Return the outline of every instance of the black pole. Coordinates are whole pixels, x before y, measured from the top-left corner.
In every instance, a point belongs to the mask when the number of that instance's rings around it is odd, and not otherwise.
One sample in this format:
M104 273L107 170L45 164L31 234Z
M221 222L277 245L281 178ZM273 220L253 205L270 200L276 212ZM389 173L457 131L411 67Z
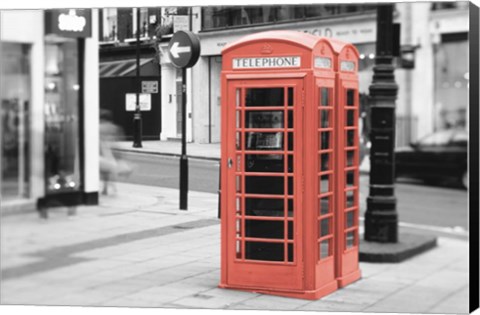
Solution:
M187 101L186 96L186 68L182 68L182 148L180 164L180 210L188 210L188 159L186 149L186 120L187 119L186 110L187 110L186 105Z
M137 84L136 93L136 104L133 122L134 124L134 140L133 147L138 148L142 148L142 120L140 108L140 101L139 101L141 89L140 72L140 8L137 8L137 17L136 48L136 86Z
M370 136L371 142L370 161L371 165L370 174L369 196L367 198L367 207L365 215L365 240L386 243L398 243L398 217L396 209L397 201L394 192L394 154L395 132L395 103L398 87L395 81L393 61L394 34L393 19L393 4L380 4L377 9L377 32L376 53L373 80L370 90L371 127Z
M187 116L186 112L187 110L186 105L187 101L186 92L186 69L184 66L182 69L182 149L180 163L180 210L188 210L188 159L186 145L186 132ZM191 30L192 18L192 7L189 10L189 30Z

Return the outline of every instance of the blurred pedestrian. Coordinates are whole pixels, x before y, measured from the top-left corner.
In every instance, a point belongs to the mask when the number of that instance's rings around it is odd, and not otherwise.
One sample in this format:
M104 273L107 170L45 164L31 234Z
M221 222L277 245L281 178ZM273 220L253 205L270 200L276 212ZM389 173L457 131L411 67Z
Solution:
M99 161L100 167L100 177L103 183L102 195L108 195L109 185L116 192L115 182L119 176L129 176L132 171L132 167L125 161L115 155L112 148L115 141L119 140L123 133L120 127L113 123L112 115L111 111L102 109L100 113L100 157Z

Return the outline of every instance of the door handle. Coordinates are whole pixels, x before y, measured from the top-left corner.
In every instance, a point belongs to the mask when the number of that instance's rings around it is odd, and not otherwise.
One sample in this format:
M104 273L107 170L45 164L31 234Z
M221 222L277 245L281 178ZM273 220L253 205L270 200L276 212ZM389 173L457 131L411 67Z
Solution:
M232 158L228 158L227 163L227 167L230 168L232 167L233 163L233 162Z

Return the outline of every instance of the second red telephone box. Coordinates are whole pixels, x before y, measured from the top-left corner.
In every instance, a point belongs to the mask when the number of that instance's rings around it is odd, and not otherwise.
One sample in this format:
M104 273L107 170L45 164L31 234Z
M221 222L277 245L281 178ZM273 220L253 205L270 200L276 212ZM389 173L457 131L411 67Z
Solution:
M222 194L221 199L222 267L220 287L253 291L300 298L315 299L335 291L338 287L359 279L358 259L349 264L349 252L358 252L358 241L345 253L343 239L351 230L339 229L344 216L352 210L338 203L346 199L339 195L344 192L344 181L338 181L350 168L344 168L346 149L337 145L346 125L338 119L344 116L337 95L339 77L337 71L339 44L309 34L287 31L275 31L249 35L223 49L222 88L222 167L221 176Z

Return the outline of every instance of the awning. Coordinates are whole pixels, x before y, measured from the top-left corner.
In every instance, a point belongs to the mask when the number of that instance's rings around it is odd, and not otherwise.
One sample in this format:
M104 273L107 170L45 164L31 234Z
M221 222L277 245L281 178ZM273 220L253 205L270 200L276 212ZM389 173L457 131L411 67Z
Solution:
M99 74L101 78L114 77L135 76L136 70L136 59L125 59L127 60L104 61L100 62L99 67ZM152 58L140 58L140 69L141 75L159 75L158 64L156 64ZM148 67L153 69L144 69Z

